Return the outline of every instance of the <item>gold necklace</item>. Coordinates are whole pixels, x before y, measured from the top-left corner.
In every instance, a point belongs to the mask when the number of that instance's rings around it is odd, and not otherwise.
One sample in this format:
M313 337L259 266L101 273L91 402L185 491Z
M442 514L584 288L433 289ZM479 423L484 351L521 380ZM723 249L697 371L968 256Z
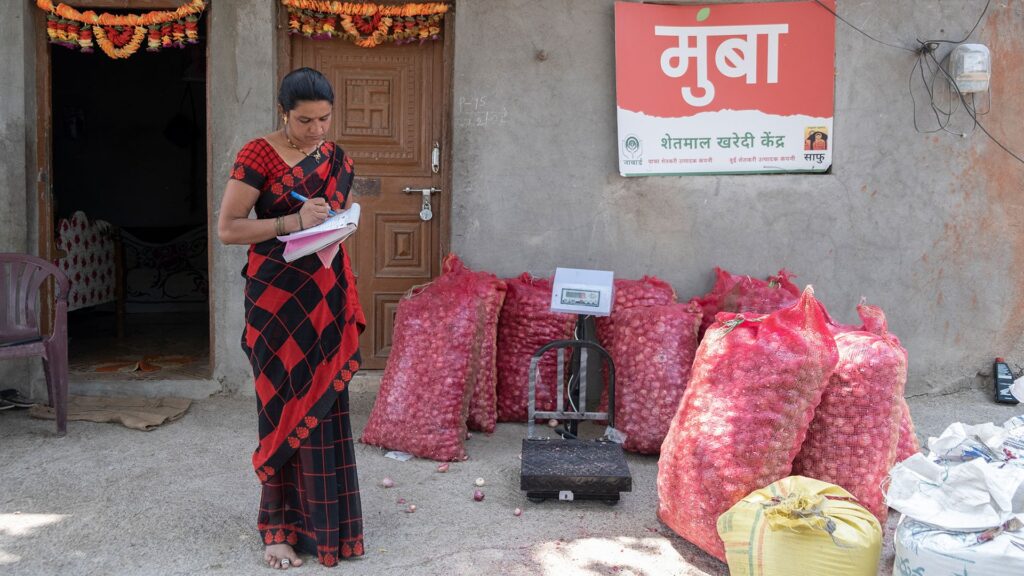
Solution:
M305 152L295 144L293 143L288 135L287 128L283 128L283 133L286 139L288 145L302 154L307 157L311 155L318 161L321 159L320 148L323 143L323 141L317 144L313 150L309 153Z

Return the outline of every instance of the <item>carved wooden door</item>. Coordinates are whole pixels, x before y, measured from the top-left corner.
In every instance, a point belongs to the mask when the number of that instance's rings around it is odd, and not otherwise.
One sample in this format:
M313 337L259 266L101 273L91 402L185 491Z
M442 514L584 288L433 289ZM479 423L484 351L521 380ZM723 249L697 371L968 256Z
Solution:
M387 44L367 49L343 40L315 41L297 35L291 37L291 69L307 65L323 72L335 87L335 109L331 137L354 159L356 178L349 201L361 204L361 221L356 236L346 241L368 325L360 343L365 369L383 369L391 347L393 322L399 300L408 289L428 282L439 273L443 251L448 245L449 192L444 186L447 168L441 148L445 141L447 82L444 41L398 46ZM430 211L425 210L425 198L429 199Z

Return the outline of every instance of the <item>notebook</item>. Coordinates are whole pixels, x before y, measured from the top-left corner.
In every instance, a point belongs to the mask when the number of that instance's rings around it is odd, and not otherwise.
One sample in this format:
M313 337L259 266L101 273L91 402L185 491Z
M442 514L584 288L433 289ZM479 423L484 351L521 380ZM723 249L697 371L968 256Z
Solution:
M360 207L358 203L353 203L351 207L327 219L320 225L286 235L276 237L281 241L286 243L283 254L286 262L291 262L301 257L316 253L325 267L329 267L339 249L340 243L350 236L357 230L360 213Z

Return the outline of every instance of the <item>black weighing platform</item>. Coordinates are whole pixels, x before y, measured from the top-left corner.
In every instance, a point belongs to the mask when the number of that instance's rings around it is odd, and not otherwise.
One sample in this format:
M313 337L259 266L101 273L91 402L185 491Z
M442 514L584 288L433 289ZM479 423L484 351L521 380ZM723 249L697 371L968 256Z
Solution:
M524 439L522 445L521 488L532 502L550 498L564 500L601 500L612 505L620 500L619 493L632 491L631 475L620 445L609 441L560 439Z
M621 445L606 437L593 440L583 440L576 437L579 421L607 420L609 432L614 430L614 365L608 352L597 343L593 318L580 316L577 322L577 339L554 341L540 348L532 357L529 376L528 437L523 440L520 487L531 501L538 502L548 499L572 500L600 500L608 504L618 503L621 492L631 492L632 479ZM550 350L557 350L557 409L553 411L536 411L536 391L541 357ZM555 431L559 438L538 438L534 433L536 419L557 419L564 425ZM603 373L608 377L608 412L588 411L599 403ZM565 388L565 350L572 352L567 395ZM588 373L597 377L588 380ZM565 400L570 404L566 411Z

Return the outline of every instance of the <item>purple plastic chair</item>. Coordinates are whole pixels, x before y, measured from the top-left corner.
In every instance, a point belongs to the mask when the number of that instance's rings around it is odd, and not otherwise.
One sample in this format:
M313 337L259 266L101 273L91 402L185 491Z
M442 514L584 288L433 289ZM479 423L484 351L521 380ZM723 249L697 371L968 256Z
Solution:
M0 359L41 355L47 383L50 405L55 408L58 435L63 436L66 432L68 391L67 315L69 284L65 275L54 265L35 256L13 253L0 253ZM49 335L42 334L39 324L41 286L51 276L55 277L57 287L53 328Z

